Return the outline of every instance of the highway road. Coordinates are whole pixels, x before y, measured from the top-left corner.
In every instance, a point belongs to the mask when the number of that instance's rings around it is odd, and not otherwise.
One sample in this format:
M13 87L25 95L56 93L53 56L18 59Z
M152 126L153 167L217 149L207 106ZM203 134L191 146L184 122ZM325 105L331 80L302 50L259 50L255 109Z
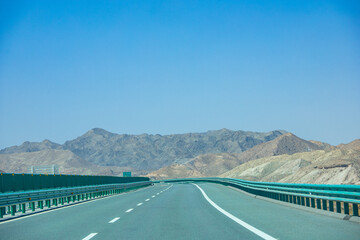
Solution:
M189 183L176 183L172 184L158 184L132 192L122 194L24 217L0 223L0 239L63 239L93 240L100 239L204 239L322 239L360 239L360 225L355 223L309 212L251 197L232 188L212 183L198 183L197 185Z

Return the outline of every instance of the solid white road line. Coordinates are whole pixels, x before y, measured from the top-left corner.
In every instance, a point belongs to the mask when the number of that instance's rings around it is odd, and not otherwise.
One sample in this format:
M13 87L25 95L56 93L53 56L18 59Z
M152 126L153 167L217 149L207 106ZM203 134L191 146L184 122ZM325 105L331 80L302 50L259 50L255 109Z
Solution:
M96 233L92 233L90 234L81 240L88 240L92 238L96 235L98 234Z
M108 222L109 223L113 223L120 219L120 217L117 217Z
M131 212L133 209L133 208L129 209L125 212L127 213Z
M149 201L151 199L147 199L144 201Z
M213 207L226 216L239 224L257 235L262 238L266 240L276 240L276 239L269 235L254 227L247 223L243 221L226 211L220 207L209 198L203 190L203 189L198 186L197 184L192 184L194 185L200 190L204 197Z
M137 206L140 206L144 203L138 203Z

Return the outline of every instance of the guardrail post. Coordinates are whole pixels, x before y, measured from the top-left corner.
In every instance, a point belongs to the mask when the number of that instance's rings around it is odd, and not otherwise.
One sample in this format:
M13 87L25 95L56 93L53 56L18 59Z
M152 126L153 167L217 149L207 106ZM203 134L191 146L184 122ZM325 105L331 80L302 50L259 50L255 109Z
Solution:
M337 213L341 213L341 202L337 201L336 202L336 209Z
M305 201L304 197L301 197L301 205L304 206L305 206Z
M315 208L315 199L313 198L311 198L311 207L314 208Z
M349 203L345 202L344 203L344 212L345 214L349 214Z
M12 205L11 208L11 215L14 216L16 212L16 205Z
M326 199L322 199L323 210L327 210L327 200Z
M46 204L49 209L51 206L51 201L50 200L46 200Z
M42 200L38 202L39 204L39 208L42 209L43 209L43 201Z
M358 210L358 204L354 203L352 204L353 206L353 215L355 216L359 216L359 210L358 212L359 208Z
M31 202L31 207L32 211L35 211L35 202Z
M332 200L329 200L329 211L334 212L334 205Z
M4 207L0 207L0 218L4 218L2 217L4 216L6 212L6 208Z
M24 202L22 205L22 213L25 213L26 211L26 206Z

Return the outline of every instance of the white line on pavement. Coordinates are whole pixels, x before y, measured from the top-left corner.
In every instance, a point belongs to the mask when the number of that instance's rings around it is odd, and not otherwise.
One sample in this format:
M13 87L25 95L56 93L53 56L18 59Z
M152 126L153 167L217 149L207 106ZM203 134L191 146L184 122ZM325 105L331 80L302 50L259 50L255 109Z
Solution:
M140 206L144 203L138 203L137 206Z
M156 194L159 195L159 193Z
M117 217L108 222L109 223L113 223L120 219L120 217Z
M151 199L147 199L144 201L149 201Z
M96 235L98 234L96 233L92 233L90 234L81 240L88 240L92 238Z
M257 235L266 240L276 240L276 239L269 235L254 227L247 223L243 221L226 211L220 207L209 198L202 188L201 188L196 184L192 184L194 185L200 190L204 197L213 207L226 216L239 224Z
M49 213L60 210L69 209L67 208L79 206L83 204L93 203L97 201L103 200L115 197L123 196L125 194L130 194L136 192L142 191L147 189L148 188L143 188L135 191L132 191L119 194L102 197L97 199L93 199L82 202L77 202L74 204L66 205L55 208L46 209L45 211L36 212L33 214L29 215L19 216L18 218L10 219L5 221L1 221L0 224L5 224L11 222L20 220L36 216L44 214Z
M154 198L156 196L154 195L151 197Z
M134 209L132 208L129 209L125 212L128 213L132 211Z

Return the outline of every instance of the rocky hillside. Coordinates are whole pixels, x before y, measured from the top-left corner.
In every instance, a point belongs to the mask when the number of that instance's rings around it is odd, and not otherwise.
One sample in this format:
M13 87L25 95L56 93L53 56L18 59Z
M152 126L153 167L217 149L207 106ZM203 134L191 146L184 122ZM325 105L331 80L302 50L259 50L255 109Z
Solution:
M330 145L318 142L318 144L302 139L290 133L286 133L281 135L274 140L259 144L244 152L239 154L229 154L225 153L219 154L207 154L198 156L183 164L175 164L168 166L166 166L156 171L150 173L146 176L153 178L159 179L179 177L183 177L198 176L196 177L216 176L226 172L248 161L260 158L286 154L290 155L299 152L309 152L324 149L331 149ZM176 176L172 174L176 172Z
M216 176L229 170L241 164L241 160L239 160L239 154L219 153L221 154L207 154L201 155L183 164L173 164L169 166L166 166L158 170L151 172L145 176L155 179L183 178L186 177L197 177Z
M45 140L41 142L29 142L27 141L22 144L23 145L10 147L0 150L0 154L10 154L15 153L34 152L49 149L62 149L62 147L60 144L54 143L48 140Z
M138 135L116 134L97 128L89 131L83 135L62 145L56 144L46 141L39 143L31 143L27 142L19 146L12 147L1 150L0 154L32 152L48 149L66 150L70 151L79 157L93 164L103 166L110 166L129 167L133 169L145 171L156 170L162 167L170 165L174 163L183 163L202 154L227 153L240 153L254 147L255 145L270 141L286 132L284 131L274 131L266 133L262 133L241 131L233 131L224 129L202 133L175 134L173 135L152 135L146 134Z
M54 164L59 166L60 173L65 174L78 174L85 175L83 174L91 175L122 175L122 171L133 171L129 168L111 167L97 166L86 161L81 158L70 151L64 150L58 150L48 149L44 150L35 152L29 152L9 154L0 154L0 166L2 171L6 172L21 173L25 173L28 171L28 167L32 165L52 165Z
M292 155L284 155L262 158L250 161L239 166L219 176L229 177L255 181L280 182L310 183L317 184L360 184L360 140L356 140L348 144L343 144L338 146L333 150L328 151L320 150L309 152L296 153Z

